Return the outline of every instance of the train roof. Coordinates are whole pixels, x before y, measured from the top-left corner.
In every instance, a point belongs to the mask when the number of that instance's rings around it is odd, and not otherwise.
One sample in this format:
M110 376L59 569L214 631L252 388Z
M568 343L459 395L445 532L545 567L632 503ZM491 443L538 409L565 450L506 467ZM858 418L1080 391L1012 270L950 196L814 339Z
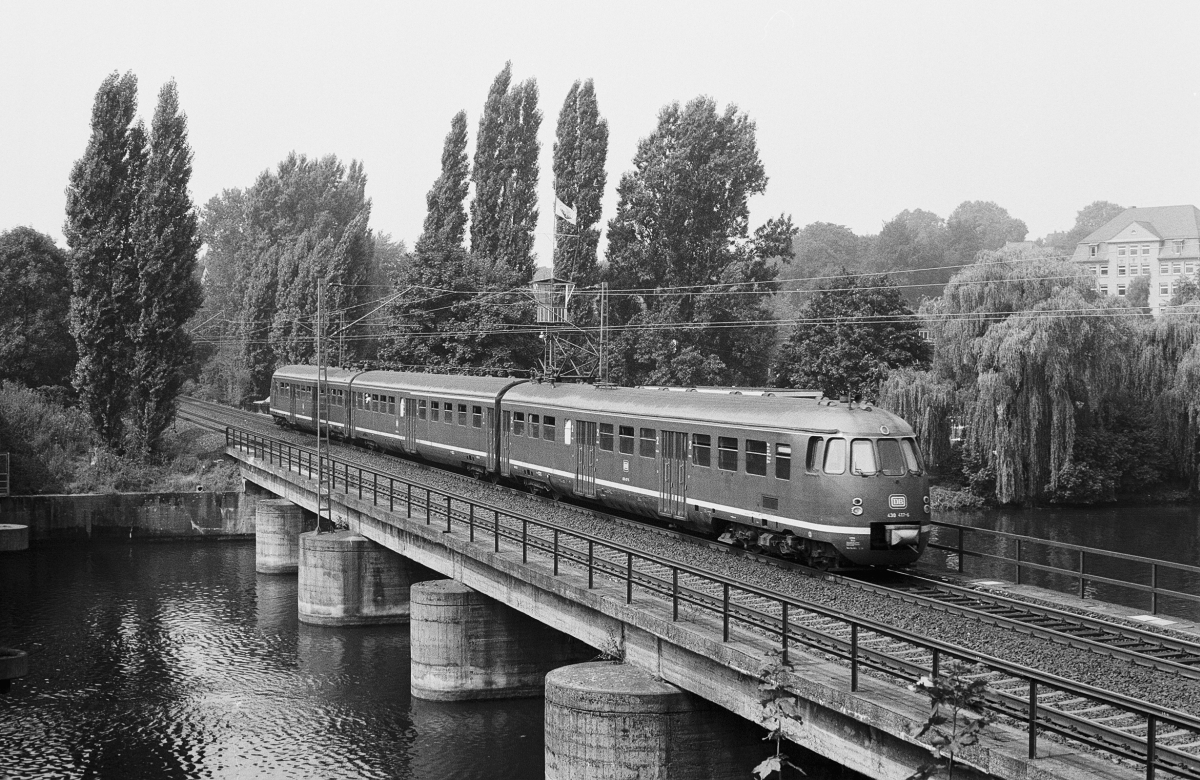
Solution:
M278 368L274 373L274 378L279 379L312 382L318 381L318 367L309 365L289 365ZM325 380L331 382L347 382L359 372L339 368L327 367L325 371Z
M596 412L631 417L653 417L678 420L682 423L703 423L801 431L828 434L840 433L878 436L886 426L889 435L912 436L912 429L905 421L888 411L875 407L855 407L807 398L676 392L657 390L576 384L527 383L512 388L505 395L504 401L566 411Z
M410 372L378 371L367 371L354 377L354 387L369 387L374 389L391 390L430 395L448 395L489 399L493 401L508 388L526 381L521 379Z

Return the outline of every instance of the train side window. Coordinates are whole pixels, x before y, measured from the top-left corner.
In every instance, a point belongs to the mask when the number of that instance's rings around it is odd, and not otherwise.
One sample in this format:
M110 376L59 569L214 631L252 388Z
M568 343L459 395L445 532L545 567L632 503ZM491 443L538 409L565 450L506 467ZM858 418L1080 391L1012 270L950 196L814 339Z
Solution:
M787 444L776 444L775 449L775 475L777 479L790 480L791 466L791 446Z
M841 474L845 473L847 452L845 439L839 438L832 438L828 442L825 448L824 459L824 471L828 474Z
M483 416L482 407L475 404L472 408L472 424L474 428L482 428L482 420Z
M808 473L817 473L820 469L822 437L809 437L806 454L805 468Z
M718 437L718 468L722 470L735 471L738 469L738 439L729 437Z
M914 439L906 438L901 441L901 446L907 468L911 473L920 474L923 470L920 451L916 444Z
M540 416L537 414L529 414L529 435L533 438L540 438Z
M371 406L370 411L377 413L380 411L380 399L378 394L371 394Z
M427 401L423 399L417 401L417 414L418 418L423 420L427 418Z
M468 425L468 410L466 404L458 404L458 424L462 426Z
M525 414L522 412L514 412L512 430L513 435L521 436L524 435L525 429Z
M548 441L556 441L556 418L553 416L543 416L543 432L542 439Z
M767 454L768 450L766 441L748 440L745 441L746 452L745 469L748 474L765 476L767 472Z
M397 412L397 405L395 396L389 396L389 415L395 416Z
M866 439L853 439L851 446L851 473L866 476L874 475L879 472L873 441Z
M693 444L692 448L693 456L693 462L696 466L711 467L711 436L702 434L693 434Z
M634 441L634 428L631 426L619 426L619 452L622 454L632 454L635 448Z
M902 476L908 471L901 450L899 441L895 439L878 439L877 444L880 469L885 476Z
M654 457L656 449L656 429L640 428L639 455L643 457Z
M604 451L612 452L614 449L614 428L612 424L599 423L599 448Z
M430 406L430 419L433 421L439 421L440 411L440 403L437 401L431 401Z

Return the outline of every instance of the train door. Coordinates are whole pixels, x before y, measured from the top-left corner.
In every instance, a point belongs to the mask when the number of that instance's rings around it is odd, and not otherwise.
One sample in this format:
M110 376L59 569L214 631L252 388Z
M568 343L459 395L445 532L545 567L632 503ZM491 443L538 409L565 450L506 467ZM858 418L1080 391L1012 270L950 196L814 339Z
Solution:
M294 383L289 383L288 391L287 406L290 420L294 425L296 418L296 405L298 390L299 386Z
M507 410L502 412L502 426L500 448L501 446L500 457L501 461L500 468L500 473L506 476L511 472L510 460L511 444L510 440L511 426L511 412Z
M497 453L496 449L497 443L496 431L494 422L495 410L492 406L485 407L485 418L484 423L486 443L486 467L489 472L494 472L497 466L496 461L497 457Z
M660 482L659 503L659 513L664 516L682 519L686 517L687 433L662 430L659 434L659 478Z
M413 398L404 398L404 445L411 454L417 454L417 400Z
M592 421L576 420L576 447L574 492L576 496L592 498L596 496L596 470L598 437L597 432L597 423Z

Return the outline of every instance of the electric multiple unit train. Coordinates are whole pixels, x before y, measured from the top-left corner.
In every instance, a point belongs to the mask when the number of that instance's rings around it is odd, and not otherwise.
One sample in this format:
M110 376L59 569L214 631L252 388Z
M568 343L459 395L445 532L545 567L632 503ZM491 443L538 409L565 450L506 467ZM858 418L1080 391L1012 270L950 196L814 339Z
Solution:
M269 409L276 422L315 432L317 412L331 436L525 486L536 492L578 499L661 520L749 548L769 551L825 568L902 565L917 560L927 544L931 518L928 483L912 428L901 419L883 409L849 405L788 391L743 394L735 389L630 388L404 372L327 370L319 389L316 366L285 366L274 373Z

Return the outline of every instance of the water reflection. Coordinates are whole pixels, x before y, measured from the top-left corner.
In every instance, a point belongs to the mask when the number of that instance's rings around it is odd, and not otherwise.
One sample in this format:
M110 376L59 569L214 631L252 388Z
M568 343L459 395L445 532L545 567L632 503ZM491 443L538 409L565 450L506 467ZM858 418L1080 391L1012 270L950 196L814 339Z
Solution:
M1163 507L1009 510L981 512L941 512L938 519L948 522L1191 565L1200 566L1200 507ZM1082 562L1084 574L1150 585L1153 577L1150 565L1088 555ZM1083 593L1086 598L1103 600L1150 611L1150 595L1113 584L1086 580ZM1043 545L1022 544L1021 560L1078 571L1082 561L1078 551L1051 548ZM1078 577L1023 568L1022 582L1076 594L1080 587ZM983 560L969 555L964 557L964 571L973 576L1012 580L1016 576L1014 563ZM1185 593L1200 594L1200 575L1159 569L1157 586ZM1015 558L1015 541L967 534L967 549ZM1163 596L1159 601L1158 612L1191 619L1200 619L1200 603ZM957 555L952 552L930 551L930 560L944 562L948 568L957 568ZM938 528L935 538L941 545L957 546L957 531Z

